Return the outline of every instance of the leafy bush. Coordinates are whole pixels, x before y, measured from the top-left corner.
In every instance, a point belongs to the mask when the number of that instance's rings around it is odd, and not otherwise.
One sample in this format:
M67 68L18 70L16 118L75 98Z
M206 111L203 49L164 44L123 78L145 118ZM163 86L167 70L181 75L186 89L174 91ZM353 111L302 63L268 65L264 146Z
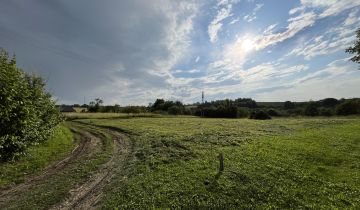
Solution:
M16 62L15 58L9 59L7 51L0 49L0 160L7 160L22 155L28 146L46 140L53 131L53 128L59 123L61 119L59 111L52 100L50 94L45 91L45 81L40 77L27 74L16 66Z
M248 109L242 108L238 108L237 113L237 117L240 118L247 118L249 116L249 112Z
M267 120L272 118L265 112L261 110L259 111L253 111L250 116L250 119Z
M310 101L306 106L304 112L305 115L310 116L315 116L319 115L319 113L318 104L316 102Z
M182 114L182 110L181 107L174 105L175 106L170 106L172 107L168 108L168 113L174 115L178 115Z
M278 113L279 112L273 109L271 109L267 111L268 115L273 116L280 116L280 114Z
M333 109L327 108L321 108L320 111L320 115L323 116L333 116L334 114L334 113Z
M347 100L337 106L336 111L337 114L340 115L345 115L360 114L360 99L349 99L351 100Z

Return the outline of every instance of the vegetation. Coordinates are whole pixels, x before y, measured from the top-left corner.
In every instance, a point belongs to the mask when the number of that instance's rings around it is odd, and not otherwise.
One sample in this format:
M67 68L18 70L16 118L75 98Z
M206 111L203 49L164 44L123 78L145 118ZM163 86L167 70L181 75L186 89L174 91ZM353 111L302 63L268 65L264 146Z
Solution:
M14 56L11 60L6 51L0 48L0 159L2 161L16 158L24 153L27 147L45 141L53 132L55 127L61 120L59 112L51 98L51 96L45 89L45 81L40 77L28 74L16 67L16 60Z
M129 134L133 146L133 152L124 171L117 177L127 177L115 179L105 189L105 195L101 205L107 209L180 208L232 208L243 209L266 208L289 208L338 209L355 208L360 205L360 196L358 179L360 144L360 122L358 118L343 119L339 118L310 118L304 119L278 118L271 121L254 121L246 119L159 118L134 118L130 119L113 120L101 119L82 120L80 122L115 128ZM218 171L219 163L217 157L219 153L223 153L225 158L225 169L222 173Z
M360 27L358 30L357 28L356 35L356 42L355 40L354 46L350 47L346 49L346 52L351 54L355 54L350 60L356 63L360 63Z
M69 155L74 148L73 135L69 129L69 128L64 125L60 125L56 127L54 132L47 142L42 142L38 145L30 147L28 150L28 155L20 157L17 161L13 162L9 162L1 163L0 166L1 175L0 178L0 188L7 186L13 183L19 183L23 181L26 175L35 174L39 172L44 168L53 162L58 161L64 158Z

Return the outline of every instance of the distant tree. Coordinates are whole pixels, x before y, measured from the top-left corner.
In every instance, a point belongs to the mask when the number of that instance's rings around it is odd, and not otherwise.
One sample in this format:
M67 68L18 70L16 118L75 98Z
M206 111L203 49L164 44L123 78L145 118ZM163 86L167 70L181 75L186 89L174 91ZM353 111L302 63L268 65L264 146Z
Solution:
M251 113L249 118L251 119L262 120L267 120L271 119L271 116L269 115L264 111L260 110L261 111L254 111Z
M309 101L311 102L307 103L306 108L305 106L304 114L308 116L315 116L319 115L319 111L318 107L319 107L318 103L317 103L313 101Z
M326 99L320 100L321 105L325 107L335 107L339 102L337 99L333 98L324 98Z
M360 114L360 99L349 99L351 100L346 100L342 103L337 106L336 110L336 114L341 115L347 115Z
M173 105L175 106L171 106L168 110L168 113L174 115L179 115L183 113L182 109L180 109L182 108L176 105Z
M91 101L89 104L89 112L99 112L102 104L103 104L103 100L99 98L95 98L95 101Z
M287 109L291 109L295 108L295 104L293 102L289 101L285 101L284 104L284 108Z
M351 54L355 54L350 60L356 63L360 63L360 27L358 30L357 28L356 35L356 39L354 44L355 45L346 49L346 52Z

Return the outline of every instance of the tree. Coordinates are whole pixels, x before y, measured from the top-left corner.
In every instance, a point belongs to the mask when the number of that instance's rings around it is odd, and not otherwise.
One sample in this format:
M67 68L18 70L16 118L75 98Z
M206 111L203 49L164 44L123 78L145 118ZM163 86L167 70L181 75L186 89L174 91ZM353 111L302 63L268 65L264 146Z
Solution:
M304 112L305 115L310 116L315 116L319 115L319 111L318 107L319 107L318 103L314 102L315 101L310 101L306 106Z
M59 111L54 102L51 98L51 94L45 90L45 82L40 76L26 74L23 70L16 67L16 58L9 59L7 52L0 48L0 159L3 160L13 159L23 154L28 146L44 141L51 135L56 125L61 121L61 117Z
M103 100L99 98L95 98L94 100L96 101L91 101L89 104L89 112L99 112L102 104L103 104Z
M284 109L291 109L295 108L295 104L293 102L289 101L285 101L284 104Z
M337 114L340 115L345 115L360 114L360 99L349 99L351 100L347 100L337 106L336 111Z
M354 44L355 45L346 49L346 52L351 54L355 54L350 60L356 63L360 63L360 27L358 30L357 28L356 35L356 39Z

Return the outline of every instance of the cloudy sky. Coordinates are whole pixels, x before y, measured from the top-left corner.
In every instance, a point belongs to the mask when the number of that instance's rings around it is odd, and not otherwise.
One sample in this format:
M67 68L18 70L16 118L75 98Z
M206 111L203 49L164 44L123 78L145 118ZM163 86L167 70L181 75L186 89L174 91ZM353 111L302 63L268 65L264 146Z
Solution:
M355 39L355 31L360 25L360 0L190 0L186 1L164 0L53 0L0 0L0 46L16 54L19 66L28 72L33 72L41 75L48 81L48 88L60 103L82 103L99 96L108 104L147 104L158 98L182 101L186 103L201 101L201 91L205 90L206 100L245 97L251 97L258 101L279 101L290 100L294 101L315 100L327 97L343 98L360 97L360 72L357 65L347 61L351 55L344 53L344 49L352 44Z

